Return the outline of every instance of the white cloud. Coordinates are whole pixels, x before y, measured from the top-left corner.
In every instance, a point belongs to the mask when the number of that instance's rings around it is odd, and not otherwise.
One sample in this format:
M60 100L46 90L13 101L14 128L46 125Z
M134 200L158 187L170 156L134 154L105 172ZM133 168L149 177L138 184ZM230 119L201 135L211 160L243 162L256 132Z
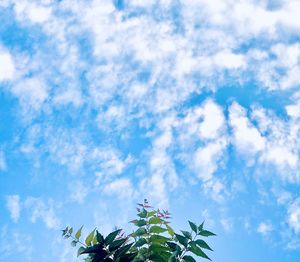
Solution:
M214 63L218 66L227 69L236 69L247 66L243 55L231 53L233 52L226 50L220 52L214 56Z
M265 146L265 139L260 133L256 127L251 123L246 114L245 109L236 103L233 103L229 110L230 115L229 116L229 120L230 124L233 129L233 142L238 151L248 154L255 154L264 150Z
M266 236L270 234L273 230L273 224L272 226L271 222L267 221L265 222L261 222L258 227L257 230L257 232L264 236Z
M30 78L26 79L23 79L13 86L11 92L20 99L22 105L26 107L30 107L36 110L38 110L46 100L48 97L48 88L47 86L42 79L36 78Z
M80 204L84 203L85 200L88 194L90 189L89 190L89 185L85 184L81 181L78 181L71 183L69 187L70 191L71 191L70 196L71 200L74 201L75 201Z
M10 53L4 50L0 47L0 82L3 81L13 80L15 72L15 67L13 59Z
M126 199L130 199L134 198L134 193L135 195L134 189L130 180L126 178L120 178L122 179L117 179L112 182L105 185L103 189L103 191L105 194L112 195L116 195L120 198L124 200L124 198Z
M6 205L10 213L10 216L11 218L15 223L18 222L20 216L21 208L20 198L19 195L10 195L6 196Z
M40 198L28 197L24 203L25 207L29 210L31 214L30 219L32 223L35 223L37 219L41 219L44 223L47 228L50 229L58 229L60 226L60 221L58 217L56 216L55 211L55 206L54 206L52 201L51 201L47 204L41 199Z
M288 210L288 216L287 221L290 227L296 234L300 233L300 198L298 198L295 200L289 205Z
M14 8L17 18L21 20L22 21L26 19L26 18L30 20L31 22L36 23L43 23L47 21L51 16L52 11L51 7L49 7L26 1L22 0L15 3Z

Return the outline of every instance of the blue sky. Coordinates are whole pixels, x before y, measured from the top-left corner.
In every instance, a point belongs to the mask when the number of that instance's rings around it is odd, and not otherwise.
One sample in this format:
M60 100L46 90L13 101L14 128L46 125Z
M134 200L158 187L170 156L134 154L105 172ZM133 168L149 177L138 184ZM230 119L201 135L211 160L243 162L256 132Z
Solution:
M115 226L129 228L127 222L133 218L136 203L147 197L153 205L169 209L173 215L173 225L178 230L187 228L187 219L200 223L205 219L207 227L219 235L210 241L215 250L210 256L216 262L248 262L256 261L289 262L300 261L300 88L300 20L299 16L300 2L295 0L152 0L0 0L0 237L0 261L79 261L69 242L62 239L59 230L68 225L79 227L84 223L86 232L96 226L105 234Z

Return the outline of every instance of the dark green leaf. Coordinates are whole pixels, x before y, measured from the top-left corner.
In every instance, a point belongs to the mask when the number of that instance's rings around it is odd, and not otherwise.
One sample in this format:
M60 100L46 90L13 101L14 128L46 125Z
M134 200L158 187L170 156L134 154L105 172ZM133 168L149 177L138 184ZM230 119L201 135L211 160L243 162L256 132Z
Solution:
M123 245L126 241L128 239L124 238L123 239L119 239L112 242L109 246L109 250L112 251L116 250L117 249Z
M198 231L202 231L203 230L204 222L204 220L200 226L199 224Z
M97 241L99 244L103 244L104 242L104 238L102 234L97 231L96 232L96 237Z
M181 244L186 247L187 247L188 243L188 242L187 238L181 235L175 233L175 235L180 244Z
M211 260L198 246L192 243L190 246L189 250L196 255L200 257L207 258L205 259Z
M207 237L210 236L217 236L215 234L207 230L202 230L199 234L199 235Z
M204 241L200 239L199 239L195 241L194 241L199 247L213 251L208 244Z
M196 260L191 256L187 255L183 257L184 261L189 262L196 262Z
M192 236L190 232L186 231L181 231L185 237L191 240L192 240Z
M77 257L81 255L81 253L82 255L85 250L85 248L84 247L80 247L77 252Z
M135 244L134 246L136 247L140 247L147 243L146 239L144 238L140 238Z
M108 235L107 236L104 240L104 241L106 245L110 245L116 237L121 231L121 229L117 229L119 230L116 230L112 232Z
M198 230L198 228L195 223L194 223L190 221L188 221L191 229L197 234Z

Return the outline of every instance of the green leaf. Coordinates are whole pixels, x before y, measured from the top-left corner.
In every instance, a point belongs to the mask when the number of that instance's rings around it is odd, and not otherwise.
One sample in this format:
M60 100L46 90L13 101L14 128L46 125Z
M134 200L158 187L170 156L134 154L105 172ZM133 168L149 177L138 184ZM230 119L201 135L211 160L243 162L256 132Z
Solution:
M175 233L175 235L180 244L181 244L186 247L187 247L188 243L188 242L187 238L181 235Z
M133 233L137 236L142 236L146 234L147 234L147 232L145 228L139 228Z
M134 224L139 227L145 226L147 224L146 220L142 219L138 220L134 223Z
M93 240L95 231L97 229L94 229L87 237L85 240L85 244L88 246L90 246Z
M83 226L81 226L79 230L76 232L75 237L78 241L81 236L81 234Z
M119 248L115 253L115 257L120 257L127 253L130 249L133 243L131 243L126 245L125 245Z
M84 247L80 247L77 252L77 257L81 255L85 250L85 248Z
M173 237L175 233L173 229L168 225L166 223L166 227L168 231L168 233L169 233L171 237Z
M204 222L204 220L200 226L199 224L198 231L202 231L203 230Z
M74 248L78 242L79 241L73 240L71 243L71 244Z
M182 231L181 229L181 231L185 237L191 240L192 240L192 236L190 232L186 231Z
M102 234L97 231L96 232L96 237L97 241L99 244L103 244L104 242L104 238Z
M198 246L192 243L190 246L189 250L196 255L200 257L207 258L205 259L211 260Z
M121 231L121 229L117 229L119 230L116 230L112 232L108 235L107 236L104 241L105 243L105 244L109 245L113 242L116 237Z
M157 211L149 211L151 212L147 212L147 216L148 218L153 216L157 214Z
M142 218L146 218L147 216L147 210L143 208L143 209L139 214L138 212L138 216Z
M163 222L161 218L157 217L151 217L149 220L149 224L159 224Z
M183 257L184 261L189 262L196 262L196 261L192 256L186 255Z
M147 243L146 239L144 238L140 238L135 244L134 246L136 247L140 247Z
M163 233L167 231L167 229L165 229L159 226L152 226L151 228L150 226L150 231L148 232L153 233L157 233L160 234L158 233Z
M197 234L198 230L198 228L196 224L190 221L188 221L191 229Z
M204 241L200 239L199 239L195 241L194 241L199 247L213 251L213 249L211 249L209 245Z
M162 244L160 243L165 243L171 239L168 238L163 236L157 235L152 235L150 238L150 242L153 243Z
M202 230L199 234L199 235L207 237L210 236L215 236L217 235L207 230Z
M166 243L172 252L176 251L176 250L180 252L181 252L181 247L175 243L173 242L166 242Z
M123 245L127 240L126 238L122 238L124 239L119 239L114 241L109 245L109 249L110 251L114 251Z
M69 230L69 234L72 235L73 231L73 230L72 226Z

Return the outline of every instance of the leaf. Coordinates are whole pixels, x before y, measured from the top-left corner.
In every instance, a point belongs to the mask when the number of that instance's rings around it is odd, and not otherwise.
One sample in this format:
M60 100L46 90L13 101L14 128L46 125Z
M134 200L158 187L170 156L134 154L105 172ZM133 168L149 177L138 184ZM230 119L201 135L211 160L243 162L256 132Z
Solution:
M184 261L189 262L196 262L196 261L192 256L186 255L183 257Z
M85 250L85 248L84 247L80 247L77 252L77 257L81 255Z
M211 260L199 247L192 243L190 246L189 250L196 255L200 257L207 258L205 259Z
M149 224L159 224L163 222L161 218L157 217L151 217L149 220Z
M97 231L96 232L96 237L97 241L99 244L103 244L104 242L104 238L102 234Z
M171 237L173 237L175 233L173 229L168 225L166 223L166 227L168 231L168 233L169 233Z
M142 219L138 220L134 223L134 224L139 227L141 227L147 224L146 220Z
M124 239L119 239L114 241L109 245L109 249L110 251L114 251L123 245L127 240L126 238L122 238Z
M145 228L140 228L133 233L137 236L141 236L147 234L147 232Z
M106 245L107 243L107 245L111 244L116 237L121 231L121 229L117 229L119 230L116 230L112 232L108 235L107 236L104 241Z
M210 236L215 236L217 235L207 230L202 230L199 234L199 235L207 237Z
M147 217L147 213L146 209L143 208L143 210L137 214L138 216L142 218L146 218Z
M136 247L140 247L147 243L146 239L144 238L140 238L135 244L134 246Z
M159 243L157 244L165 243L171 239L168 238L163 236L157 235L152 235L150 238L150 242L153 243Z
M87 237L85 240L85 244L88 246L90 246L93 240L95 231L97 229L94 229Z
M75 237L78 241L81 236L81 234L83 226L81 226L79 230L76 232Z
M191 240L192 240L192 236L190 232L186 231L182 231L181 229L181 231L185 237Z
M175 233L175 235L180 244L181 244L186 247L187 247L188 243L188 242L187 238L181 235Z
M74 239L71 243L71 244L74 248L78 242L75 240Z
M130 249L133 243L132 243L125 245L119 248L115 253L115 257L121 257L122 255L127 253Z
M153 233L157 233L160 234L158 233L163 233L167 231L167 229L165 229L159 226L152 226L151 228L150 226L150 231L148 232Z
M181 251L181 247L175 243L173 242L166 242L166 243L172 252L176 251L177 249L180 253Z
M198 228L196 224L190 221L188 221L191 229L197 234L198 230Z
M204 241L200 239L199 239L195 241L194 241L199 247L213 251L213 249L211 249L209 245Z
M199 224L198 230L201 231L203 230L204 222L204 220L200 226Z
M147 212L147 217L151 217L155 215L156 213L157 215L157 211L151 211Z
M72 235L73 231L73 230L72 226L69 230L69 234Z

